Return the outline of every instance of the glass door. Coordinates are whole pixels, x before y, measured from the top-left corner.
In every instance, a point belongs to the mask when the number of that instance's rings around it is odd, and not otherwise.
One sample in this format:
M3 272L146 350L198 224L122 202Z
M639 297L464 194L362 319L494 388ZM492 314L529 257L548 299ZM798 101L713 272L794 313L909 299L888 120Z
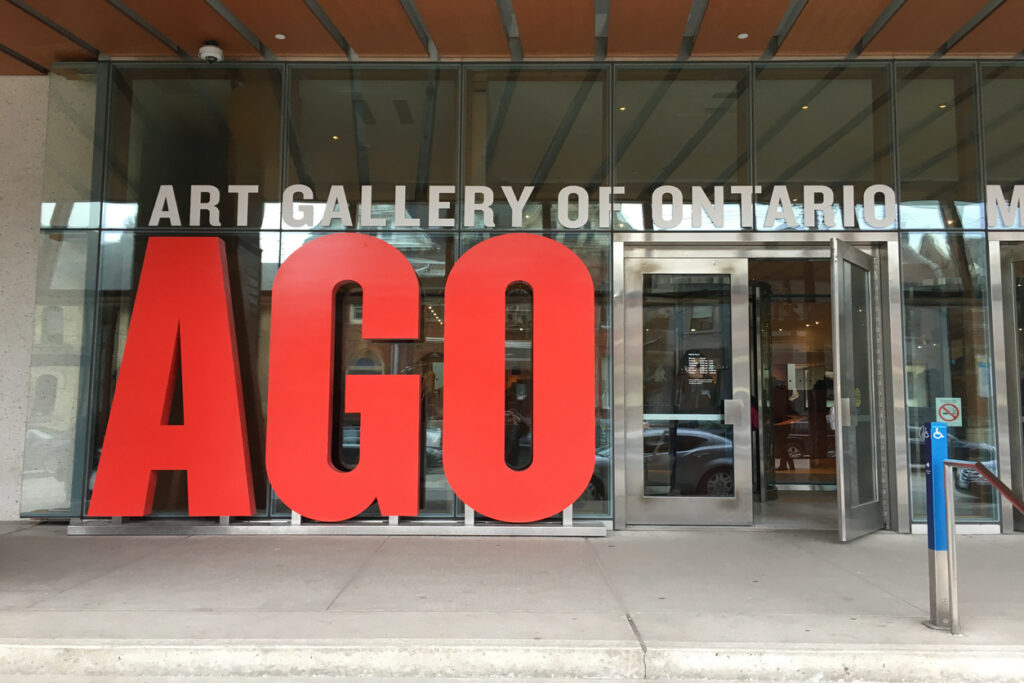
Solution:
M1024 443L1024 243L1000 243L1003 302L1003 316L1006 333L1004 338L1006 346L1007 382L1006 394L1009 414L1009 452L1014 455L1010 462L1011 486L1018 496L1024 495ZM980 488L969 470L959 470L960 484L969 491ZM1013 514L1014 530L1024 531L1024 515L1012 512L1004 504L1003 515ZM1002 463L995 460L982 463L998 474ZM985 494L991 494L984 487Z
M625 262L626 518L627 524L751 525L752 521L750 362L747 264L746 259L626 257Z
M873 258L845 243L832 240L833 309L834 399L830 417L834 419L840 541L848 541L885 527L881 498L879 424L884 414L878 400L876 376L876 359L883 358L876 334L877 326Z

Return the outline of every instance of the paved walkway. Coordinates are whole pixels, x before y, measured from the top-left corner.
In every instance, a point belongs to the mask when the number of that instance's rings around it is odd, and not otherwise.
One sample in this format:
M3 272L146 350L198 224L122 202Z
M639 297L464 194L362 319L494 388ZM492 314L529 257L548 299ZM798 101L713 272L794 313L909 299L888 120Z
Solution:
M721 530L615 532L602 539L365 537L67 537L63 526L12 524L0 526L0 680L160 680L186 676L382 678L392 677L791 680L1020 680L1024 677L1024 534L959 538L963 637L924 628L928 613L927 554L924 537L879 533L847 545L836 543L833 532Z

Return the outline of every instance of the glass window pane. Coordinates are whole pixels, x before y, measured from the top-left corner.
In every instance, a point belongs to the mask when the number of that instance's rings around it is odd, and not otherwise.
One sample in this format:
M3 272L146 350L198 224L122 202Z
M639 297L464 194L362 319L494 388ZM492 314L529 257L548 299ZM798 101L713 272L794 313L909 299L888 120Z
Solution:
M1014 185L1024 184L1024 143L1020 134L1024 127L1024 68L1000 66L982 69L983 134L985 153L985 168L988 185L1001 185L1005 198L1010 199ZM987 223L997 228L1008 227L1020 228L1022 218L1019 212L1008 226L997 217L989 216Z
M724 275L644 274L643 279L643 334L644 496L732 496L734 492L732 426L724 423L724 400L732 398L731 364L732 358L730 276Z
M46 228L100 228L100 189L95 173L97 86L100 77L96 65L82 65L74 68L51 71L49 75L49 91L41 215L41 227Z
M763 67L756 70L755 91L756 183L766 186L789 185L797 224L790 225L781 219L765 225L770 189L760 195L758 229L805 229L803 185L818 185L827 187L833 198L820 200L832 207L826 211L818 210L811 223L818 229L843 229L845 220L856 228L871 228L863 221L863 198L865 189L874 184L892 185L891 114L888 68L872 67L803 68ZM855 200L853 216L842 216L843 185L852 186Z
M691 216L691 186L701 186L713 200L712 185L748 184L748 78L746 70L733 68L713 69L676 68L661 69L617 67L616 71L615 102L613 106L615 183L625 188L621 209L612 226L618 230L663 229L654 226L650 209L653 190L662 185L678 186L684 193L684 211L678 229L694 229L694 220ZM736 197L725 194L722 201L725 205L718 227L740 228L740 213ZM699 220L703 229L715 229L711 214L700 213Z
M122 230L149 225L161 185L173 185L175 202L183 225L202 227L244 227L275 230L279 228L281 109L281 74L277 68L233 68L209 67L164 69L120 67L113 69L103 227ZM193 222L192 187L200 185L212 186L220 193L216 222L212 211L201 211ZM229 193L229 186L257 186L251 195ZM239 221L239 197L248 199L245 220ZM172 221L165 217L158 225L168 227Z
M31 360L29 394L22 484L21 511L23 515L77 514L81 496L75 489L76 452L85 452L79 445L86 436L79 426L79 407L86 384L92 340L89 326L94 298L97 231L73 233L45 233L41 235L37 271L35 328Z
M876 446L875 424L876 418L872 375L875 369L871 354L873 347L873 315L871 293L870 272L848 262L844 262L842 274L847 301L843 302L846 320L842 321L849 334L843 345L844 360L841 379L844 393L852 397L849 407L850 426L842 425L844 441L844 466L850 470L845 472L847 480L846 488L851 494L850 507L877 501Z
M363 68L304 68L292 70L289 108L287 185L304 185L312 189L312 196L295 209L295 226L285 221L284 228L313 229L320 227L339 229L354 226L366 229L410 229L443 227L429 221L427 185L452 186L456 185L457 143L456 70L445 66L425 69ZM332 186L342 186L351 222L337 213L325 216ZM456 215L454 186L451 193L440 197L452 204L439 215L449 221ZM405 188L404 210L396 206L395 185ZM374 186L366 207L362 207L362 185ZM311 218L303 221L301 212L308 206Z
M959 66L918 66L897 68L897 126L901 198L900 227L907 229L928 229L983 228L980 206L980 183L977 142L976 90L973 65Z
M524 186L534 186L523 213L522 230L535 230L577 226L560 224L556 206L559 192L564 186L579 185L589 193L588 209L583 212L574 201L569 220L586 219L583 229L600 229L602 217L607 230L610 216L601 217L598 212L597 186L607 184L607 124L606 119L607 87L606 70L601 68L573 69L471 69L467 70L465 130L466 142L466 185L489 187L495 194L495 229L513 228L511 208L502 191L502 186L509 186L520 196ZM478 216L477 228L484 227Z
M924 459L920 432L921 426L936 419L936 398L961 398L963 427L948 427L950 458L980 461L993 471L997 471L992 370L989 321L988 272L986 263L984 234L907 233L902 236L902 271L905 307L904 311L907 407L910 453L912 519L917 522L926 521ZM955 493L957 520L980 522L998 520L998 495L988 486Z

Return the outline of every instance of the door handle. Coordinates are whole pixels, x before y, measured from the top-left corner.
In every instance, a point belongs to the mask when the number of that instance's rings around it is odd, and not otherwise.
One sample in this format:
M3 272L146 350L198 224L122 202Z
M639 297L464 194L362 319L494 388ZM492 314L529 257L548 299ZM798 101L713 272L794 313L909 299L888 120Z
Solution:
M743 399L725 399L723 402L723 410L724 414L723 423L735 426L741 423L743 419L744 403Z

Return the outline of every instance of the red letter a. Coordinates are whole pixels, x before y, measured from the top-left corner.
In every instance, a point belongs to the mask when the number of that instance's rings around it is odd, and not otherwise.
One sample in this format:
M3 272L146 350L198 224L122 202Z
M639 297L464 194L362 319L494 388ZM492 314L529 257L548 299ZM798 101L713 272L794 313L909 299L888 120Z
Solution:
M186 470L190 516L249 516L255 511L238 360L224 246L220 239L209 237L151 237L148 242L88 514L92 516L144 516L151 511L157 470ZM168 425L168 422L179 359L182 383L184 425Z

